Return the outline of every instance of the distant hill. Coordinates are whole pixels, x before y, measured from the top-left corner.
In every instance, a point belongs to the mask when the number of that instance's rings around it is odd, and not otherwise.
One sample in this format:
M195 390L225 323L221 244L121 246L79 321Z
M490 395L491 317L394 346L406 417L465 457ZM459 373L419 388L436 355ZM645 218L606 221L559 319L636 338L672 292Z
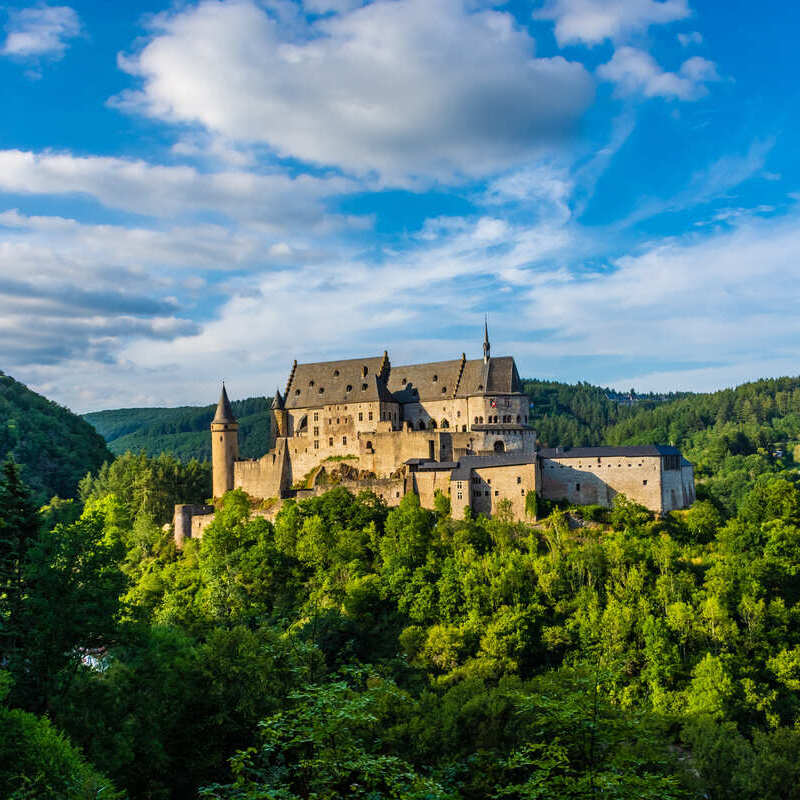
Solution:
M216 408L215 404L202 407L146 408L116 409L85 414L83 418L103 436L112 452L119 455L127 451L142 452L154 456L168 451L187 463L190 459L209 460L211 456L211 446L209 427ZM240 455L245 458L260 457L272 447L271 417L270 412L271 399L260 397L231 402L240 425Z
M691 395L687 393L652 394L625 394L583 382L573 384L527 379L523 381L523 390L529 395L532 404L530 420L543 446L593 446L605 443L609 427Z
M78 415L34 392L21 383L0 371L0 460L4 461L10 455L21 465L23 478L34 492L37 500L43 503L56 495L67 498L76 496L78 483L89 471L95 471L106 461L111 461L113 457L102 438L96 430Z

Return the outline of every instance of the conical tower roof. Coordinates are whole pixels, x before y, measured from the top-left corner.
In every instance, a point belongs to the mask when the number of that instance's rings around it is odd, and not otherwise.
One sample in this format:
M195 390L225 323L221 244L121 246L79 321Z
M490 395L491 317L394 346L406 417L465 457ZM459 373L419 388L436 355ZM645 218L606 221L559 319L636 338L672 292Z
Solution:
M272 405L272 410L285 410L284 401L279 390L280 389L276 389Z
M220 397L213 422L216 423L236 423L236 419L233 413L231 405L223 381Z

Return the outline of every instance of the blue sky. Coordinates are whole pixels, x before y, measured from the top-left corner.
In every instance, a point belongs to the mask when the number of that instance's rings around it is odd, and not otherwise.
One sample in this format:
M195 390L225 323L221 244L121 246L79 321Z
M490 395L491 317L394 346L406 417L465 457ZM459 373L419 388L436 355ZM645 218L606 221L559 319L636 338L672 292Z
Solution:
M797 374L800 352L800 182L799 11L789 2L654 0L375 0L212 0L204 2L75 2L70 5L10 3L0 14L0 369L79 412L119 406L211 403L223 377L235 398L267 393L284 384L291 361L362 356L388 349L395 364L479 354L484 312L489 314L494 353L515 355L522 375L648 390L712 389L770 375Z

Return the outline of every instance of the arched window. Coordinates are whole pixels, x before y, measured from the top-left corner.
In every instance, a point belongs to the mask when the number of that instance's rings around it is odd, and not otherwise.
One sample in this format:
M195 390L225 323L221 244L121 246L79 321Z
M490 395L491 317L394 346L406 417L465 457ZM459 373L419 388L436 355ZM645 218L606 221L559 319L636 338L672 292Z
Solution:
M368 372L368 368L365 364L362 368L362 376L365 377L367 376Z
M435 429L437 427L436 422L434 419L431 419L429 425L429 426L431 429Z
M516 422L519 423L520 423L521 419L520 415L516 415Z
M442 420L441 425L442 428L449 428L449 422L446 418Z
M474 419L474 424L478 424L478 420L479 420L478 416L475 416Z
M334 376L337 377L340 375L340 371L337 369L335 369L333 373Z
M367 440L366 445L366 449L371 450L372 448L372 442L369 440Z
M505 452L505 446L503 441L501 440L497 440L494 444L494 451L499 453L501 452Z
M353 387L351 387L353 386L348 384L346 387L346 392L351 392Z
M466 432L467 430L467 426L468 425L464 424L462 426L462 432Z
M482 416L478 418L479 420L479 424L483 424L484 420L484 419Z

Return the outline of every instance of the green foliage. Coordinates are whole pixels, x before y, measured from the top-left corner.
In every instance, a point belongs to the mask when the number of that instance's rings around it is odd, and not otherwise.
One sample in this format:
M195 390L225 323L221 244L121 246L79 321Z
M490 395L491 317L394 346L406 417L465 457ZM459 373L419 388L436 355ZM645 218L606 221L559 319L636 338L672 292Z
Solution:
M56 729L49 721L17 709L0 708L0 796L9 800L43 800L53 798L61 800L114 800L123 796L115 790L109 780L99 773L87 762L64 734Z
M203 503L211 494L211 472L209 464L192 460L185 464L172 455L164 453L152 458L143 453L137 454L127 452L108 464L104 464L96 475L88 475L80 482L80 496L82 501L89 504L112 495L118 498L128 519L133 521L139 514L146 514L158 524L164 524L171 521L176 503Z
M43 696L49 719L133 800L204 797L232 800L359 797L476 800L487 798L795 798L800 777L800 491L791 456L774 455L772 431L791 455L793 383L787 380L714 395L651 397L632 407L583 387L571 392L542 385L535 390L553 400L551 420L570 415L593 434L676 442L689 450L699 468L701 500L691 509L659 518L619 495L612 510L531 501L523 524L502 506L493 517L453 519L442 496L431 512L411 493L392 509L369 491L356 497L340 486L321 496L284 504L272 523L239 491L228 493L205 535L177 552L167 528L173 501L203 500L210 492L207 469L168 457L125 456L83 484L84 509L55 500L37 515L18 478L6 478L4 529L30 531L0 554L7 586L21 589L2 596L4 631L14 632L18 656L7 662L16 683L0 680L10 703L38 710Z
M20 467L22 477L30 488L36 503L42 504L55 495L66 498L75 497L79 480L89 471L94 471L112 457L102 437L84 420L67 409L37 394L0 371L0 463L11 456Z

